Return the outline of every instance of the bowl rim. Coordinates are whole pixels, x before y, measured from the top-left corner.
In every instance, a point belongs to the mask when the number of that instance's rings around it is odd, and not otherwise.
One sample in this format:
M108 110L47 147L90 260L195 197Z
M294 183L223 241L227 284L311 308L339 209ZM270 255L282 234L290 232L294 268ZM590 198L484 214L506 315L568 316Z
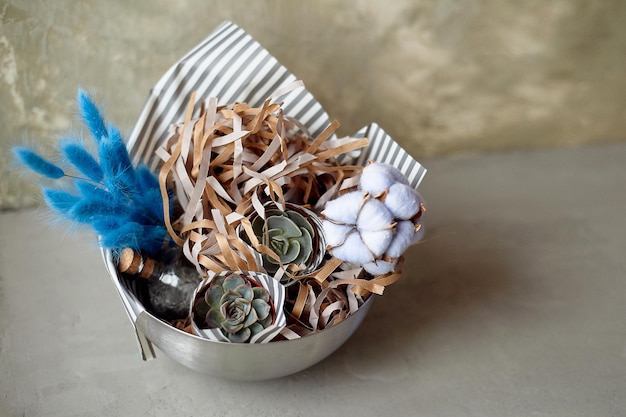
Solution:
M176 327L151 313L128 287L122 283L120 273L113 261L113 251L109 249L105 249L101 247L101 253L110 278L113 282L124 307L127 315L138 337L141 351L146 351L142 343L144 338L151 343L147 335L139 335L139 331L137 323L142 314L157 322L175 334L178 332L181 336L211 343L216 343L224 345L243 346L266 345L270 344L274 345L300 341L304 339L309 339L320 335L331 329L338 328L349 325L360 312L369 310L370 305L376 297L372 292L358 309L340 322L310 334L293 339L287 339L270 341L265 343L235 343L208 339L198 335L190 333Z
M172 325L166 321L157 317L149 311L145 310L140 313L148 316L174 332L179 332L184 337L190 337L198 340L225 345L240 346L259 346L271 344L271 345L282 344L290 342L296 342L303 339L309 339L319 335L331 329L347 325L352 321L351 319L357 316L359 312L369 310L364 306L371 304L375 298L375 294L371 294L358 309L340 322L333 325L312 333L292 339L273 340L265 343L236 343L210 339L191 333L187 332Z

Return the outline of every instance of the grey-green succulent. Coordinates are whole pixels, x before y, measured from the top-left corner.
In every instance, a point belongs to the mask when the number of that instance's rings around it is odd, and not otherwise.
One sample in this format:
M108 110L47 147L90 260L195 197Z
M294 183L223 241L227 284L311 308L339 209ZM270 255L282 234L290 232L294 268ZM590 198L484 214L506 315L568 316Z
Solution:
M316 232L310 222L301 214L297 211L288 209L284 211L276 210L270 210L266 211L266 218L265 222L261 217L256 217L252 222L252 226L257 239L263 244L267 246L271 249L279 256L282 265L293 264L299 265L308 261L311 257L314 247L314 241ZM264 265L268 272L277 272L279 264L275 259L267 255L263 255Z
M257 334L272 324L273 314L269 292L265 288L253 284L251 280L240 274L234 272L226 276L218 276L211 282L203 294L198 294L194 303L194 319L200 328L219 328L222 332L231 342L242 343L247 342Z

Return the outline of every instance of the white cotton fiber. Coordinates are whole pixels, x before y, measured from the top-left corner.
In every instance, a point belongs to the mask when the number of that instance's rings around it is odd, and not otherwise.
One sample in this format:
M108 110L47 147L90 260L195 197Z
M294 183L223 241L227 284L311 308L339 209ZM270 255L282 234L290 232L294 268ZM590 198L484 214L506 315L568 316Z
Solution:
M347 262L358 264L364 264L372 261L374 258L372 254L364 244L359 235L356 231L348 235L348 236L343 244L332 249L332 255Z
M409 182L407 178L401 171L394 167L390 165L387 165L390 173L395 181L402 184L409 185Z
M394 173L391 166L385 164L373 163L363 169L359 183L359 188L373 195L377 195L385 191L393 184L398 181L394 177Z
M322 220L322 226L326 242L328 246L332 247L340 245L343 243L347 236L354 228L348 225L336 224L328 220Z
M425 231L424 233L424 228L422 224L420 223L416 223L421 226L417 232L413 236L411 244L414 244L421 240L423 238Z
M323 215L327 218L339 223L350 224L356 224L360 209L365 193L362 191L354 191L345 194L339 198L327 202L323 211Z
M365 245L373 254L376 257L382 256L386 251L394 236L392 229L383 229L385 230L373 231L360 231L361 238Z
M393 217L383 203L376 199L369 199L364 204L359 214L356 225L359 231L376 231L390 228L393 222Z
M374 262L370 262L363 265L365 271L374 276L386 274L394 271L397 261L389 262L378 259Z
M396 258L400 257L413 242L413 239L415 235L415 226L411 221L405 220L397 223L395 233L386 251L386 255L391 258Z
M405 184L399 183L394 183L389 189L389 191L385 198L384 203L387 208L396 219L408 220L417 214L420 209L421 198L417 191Z

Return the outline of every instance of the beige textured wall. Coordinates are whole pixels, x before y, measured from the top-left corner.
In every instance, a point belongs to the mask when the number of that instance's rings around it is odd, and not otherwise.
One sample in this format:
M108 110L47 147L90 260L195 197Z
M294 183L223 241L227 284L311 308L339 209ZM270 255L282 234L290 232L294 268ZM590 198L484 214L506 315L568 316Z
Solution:
M150 88L171 64L228 18L243 27L304 82L331 114L343 124L340 133L347 134L374 120L380 124L418 159L425 156L469 151L474 152L543 146L560 146L624 140L626 92L626 2L619 0L591 1L577 0L528 1L470 0L325 0L307 1L107 0L10 1L0 3L0 209L36 203L32 187L10 167L7 149L22 142L49 143L63 133L76 131L74 96L79 85L92 92L105 104L107 117L128 133Z

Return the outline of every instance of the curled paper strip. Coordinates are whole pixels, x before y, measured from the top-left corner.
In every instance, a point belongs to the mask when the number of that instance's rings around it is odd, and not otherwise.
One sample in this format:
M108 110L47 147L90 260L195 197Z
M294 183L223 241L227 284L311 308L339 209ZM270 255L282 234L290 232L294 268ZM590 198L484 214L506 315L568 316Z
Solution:
M328 139L338 124L332 122L316 139L300 131L291 120L283 117L280 104L271 104L268 98L261 107L254 108L242 102L201 111L198 119L191 119L195 103L193 94L184 123L173 126L174 133L166 146L157 149L157 154L164 160L158 177L166 208L170 206L168 189L173 187L184 213L179 219L171 219L169 211L165 213L165 224L173 240L182 247L189 261L195 265L201 275L207 271L238 270L263 271L254 254L262 253L270 264L280 265L288 276L301 269L300 261L288 267L289 262L282 266L280 258L262 237L251 231L249 213L264 219L266 210L261 200L269 201L277 210L284 211L287 204L295 199L304 206L322 202L335 196L345 180L349 181L362 171L362 166L340 165L335 157L367 145L367 138ZM310 231L315 242L323 241L320 226ZM315 213L298 210L299 205L290 204L293 210L300 211L303 218L315 218ZM325 246L316 245L314 259L324 257ZM250 245L245 245L241 239L245 236Z

